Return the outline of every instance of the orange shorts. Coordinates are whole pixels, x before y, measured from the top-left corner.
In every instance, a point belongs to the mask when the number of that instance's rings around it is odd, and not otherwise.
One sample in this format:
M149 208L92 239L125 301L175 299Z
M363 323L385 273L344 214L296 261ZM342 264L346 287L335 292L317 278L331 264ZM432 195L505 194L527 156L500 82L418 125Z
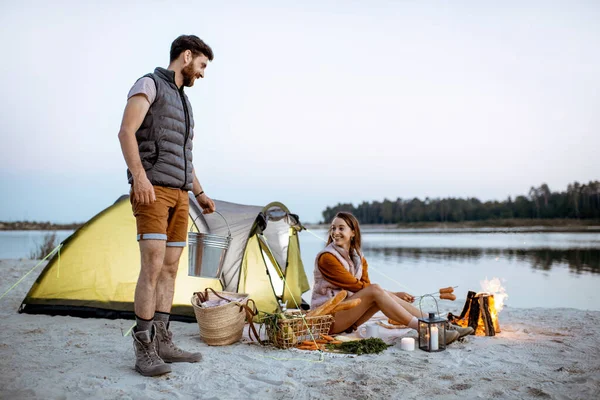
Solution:
M174 247L185 247L187 239L189 212L189 201L188 192L183 190L158 186L153 186L155 191L156 201L151 204L141 204L133 200L133 192L130 193L130 199L137 226L137 240L165 240L167 246Z

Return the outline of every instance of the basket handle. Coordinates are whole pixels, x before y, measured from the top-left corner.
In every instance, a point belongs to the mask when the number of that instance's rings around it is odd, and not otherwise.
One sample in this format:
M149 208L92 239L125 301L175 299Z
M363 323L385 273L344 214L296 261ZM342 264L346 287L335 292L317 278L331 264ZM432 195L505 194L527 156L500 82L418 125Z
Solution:
M201 303L209 300L209 295L208 291L210 290L215 296L230 303L234 303L240 306L240 312L242 311L245 305L242 303L235 300L232 300L222 296L217 293L213 288L207 287L204 293L200 292L197 292L196 294ZM254 308L256 309L256 307L254 304ZM252 299L253 303L255 302Z
M205 302L209 300L209 295L208 291L210 290L213 294L219 298L228 302L230 304L233 300L220 296L213 288L208 287L206 287L204 293L200 292L196 292L195 294L200 302L201 303Z
M246 312L246 320L249 325L248 331L248 335L250 340L256 340L259 344L263 344L255 327L253 321L254 316L258 315L258 311L253 299L248 299L243 307L245 308ZM250 308L248 304L252 301L252 308ZM252 337L252 332L256 338L254 339Z
M205 292L204 297L208 300L209 297L208 294L209 289L213 294L219 298L228 302L231 303L233 300L228 299L218 294L213 288L207 287L206 289L205 287Z
M201 292L195 292L196 297L198 298L199 304L203 303L208 300L206 296Z

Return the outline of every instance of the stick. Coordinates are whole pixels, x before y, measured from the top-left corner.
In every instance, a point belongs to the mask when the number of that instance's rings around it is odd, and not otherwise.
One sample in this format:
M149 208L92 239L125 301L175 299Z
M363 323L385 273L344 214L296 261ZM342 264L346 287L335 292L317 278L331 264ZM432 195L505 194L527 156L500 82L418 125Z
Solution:
M438 296L440 295L439 290L438 292L430 293L418 296L415 296L415 299L421 298L427 296ZM457 285L458 286L453 286L453 289L460 287Z

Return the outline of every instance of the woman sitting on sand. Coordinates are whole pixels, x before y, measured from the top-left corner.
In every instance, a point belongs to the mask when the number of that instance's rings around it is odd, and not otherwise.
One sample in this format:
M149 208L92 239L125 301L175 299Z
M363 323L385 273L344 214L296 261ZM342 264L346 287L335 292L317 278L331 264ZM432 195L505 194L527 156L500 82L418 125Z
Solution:
M310 308L316 308L344 289L348 292L348 299L361 298L360 304L353 308L335 313L335 320L331 328L330 333L350 332L355 330L362 324L369 320L376 312L381 311L389 318L404 324L413 329L418 329L418 321L423 315L417 308L410 304L414 302L414 296L404 292L393 293L385 290L378 285L371 283L368 274L368 264L361 251L361 235L358 221L352 214L345 212L338 212L334 218L330 226L327 245L316 257L314 272L314 285ZM472 328L462 328L451 325L447 331L446 339L447 345L458 338L473 332Z

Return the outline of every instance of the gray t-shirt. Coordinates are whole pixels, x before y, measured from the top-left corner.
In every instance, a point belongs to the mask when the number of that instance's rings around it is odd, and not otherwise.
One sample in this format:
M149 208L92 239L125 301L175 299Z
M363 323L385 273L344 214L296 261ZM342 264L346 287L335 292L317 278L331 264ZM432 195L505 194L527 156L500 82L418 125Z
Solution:
M143 77L137 81L130 90L127 98L128 100L132 97L139 94L143 94L147 99L151 106L155 100L156 96L156 85L153 79L149 77Z

